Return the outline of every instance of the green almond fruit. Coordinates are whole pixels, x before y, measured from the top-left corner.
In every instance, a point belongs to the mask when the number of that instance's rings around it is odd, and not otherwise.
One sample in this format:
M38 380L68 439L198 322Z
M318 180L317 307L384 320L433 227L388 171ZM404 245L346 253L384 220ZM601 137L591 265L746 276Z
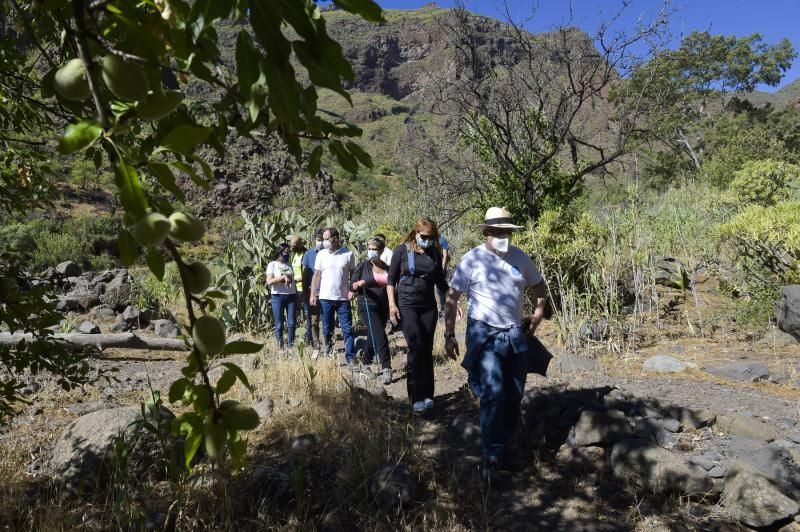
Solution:
M101 62L102 76L106 85L113 94L121 99L132 100L139 102L146 101L148 94L148 83L144 71L140 66L126 62L120 58L114 55L107 55L102 58Z
M183 94L179 91L173 90L169 90L164 92L156 91L149 95L145 101L138 104L136 110L140 118L149 121L156 121L161 119L172 113L183 100Z
M191 214L183 212L174 212L169 218L171 225L170 232L170 236L178 240L190 242L200 240L205 232L205 226L202 221L195 216Z
M139 220L134 226L132 232L135 239L138 243L144 246L159 246L167 236L171 225L168 218L162 214L153 212L146 215Z
M210 286L212 278L209 270L202 262L194 262L186 264L186 282L191 293L196 294L202 294Z
M216 318L209 316L202 316L196 320L192 332L195 347L202 353L208 356L212 356L222 352L226 343L225 329L222 323Z
M220 409L222 413L223 420L228 427L234 430L252 430L258 427L259 421L258 413L252 408L242 404L234 400L225 400L220 405Z
M86 100L90 95L90 90L84 65L81 59L75 58L66 62L55 74L53 82L53 89L61 96L69 100L80 101Z

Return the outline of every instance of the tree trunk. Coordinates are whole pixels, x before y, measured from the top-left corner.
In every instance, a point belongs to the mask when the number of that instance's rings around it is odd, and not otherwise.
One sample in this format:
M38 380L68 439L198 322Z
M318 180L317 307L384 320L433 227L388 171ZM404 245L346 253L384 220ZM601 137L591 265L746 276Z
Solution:
M77 350L89 347L96 347L100 349L106 349L111 348L162 351L189 351L184 340L153 337L138 336L132 333L108 334L91 334L70 333L53 335L56 341L70 349ZM33 336L29 334L18 334L0 333L0 345L14 345L23 339L32 340Z

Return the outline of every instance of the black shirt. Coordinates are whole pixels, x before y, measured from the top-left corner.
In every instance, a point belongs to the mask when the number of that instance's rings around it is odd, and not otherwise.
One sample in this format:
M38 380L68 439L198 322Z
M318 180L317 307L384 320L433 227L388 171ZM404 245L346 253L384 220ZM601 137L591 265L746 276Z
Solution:
M401 244L393 252L392 260L388 272L389 284L397 287L398 296L398 306L425 308L436 308L436 301L433 287L438 286L440 290L447 291L449 287L444 275L441 264L441 255L437 248L426 248L422 254L415 254L415 273L412 277L402 278L409 275L408 258L408 252L405 244Z
M351 275L351 285L358 281L363 280L366 282L365 286L358 290L358 299L360 304L364 303L365 296L370 307L379 307L377 308L388 310L388 297L386 291L385 286L379 286L375 280L373 273L373 266L371 261L366 260L358 265Z

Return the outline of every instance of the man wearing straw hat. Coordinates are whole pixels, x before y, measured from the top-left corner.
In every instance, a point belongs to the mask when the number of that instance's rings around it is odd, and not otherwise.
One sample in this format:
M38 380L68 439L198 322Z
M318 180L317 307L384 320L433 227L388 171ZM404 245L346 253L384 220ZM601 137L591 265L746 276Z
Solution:
M459 262L452 278L446 302L445 321L445 348L448 355L455 358L459 350L454 330L457 306L462 293L468 297L468 317L466 337L466 351L462 365L468 371L468 382L475 396L480 399L480 420L482 439L483 460L482 478L489 483L495 471L503 465L504 453L517 425L528 365L527 356L527 336L532 336L542 318L546 297L545 283L530 257L518 247L510 245L513 231L522 228L514 223L511 215L505 208L493 207L487 210L484 223L478 225L485 237L485 242L466 253ZM526 287L532 287L532 295L535 299L535 309L523 328L523 301Z

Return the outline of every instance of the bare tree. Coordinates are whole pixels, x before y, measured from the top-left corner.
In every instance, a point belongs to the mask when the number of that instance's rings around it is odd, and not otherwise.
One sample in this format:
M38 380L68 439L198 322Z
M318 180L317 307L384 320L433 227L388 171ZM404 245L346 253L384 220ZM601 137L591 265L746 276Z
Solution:
M460 167L467 172L449 172L452 186L463 191L469 188L462 180L470 178L486 183L486 172L492 174L495 183L507 180L510 187L516 187L521 196L522 214L537 220L543 199L558 195L556 203L565 204L579 192L587 174L604 170L625 153L627 142L650 103L641 98L642 91L618 95L613 109L607 98L612 86L651 57L653 51L663 47L667 39L666 24L671 9L667 0L652 21L645 23L640 20L633 28L621 29L621 17L631 2L622 0L616 10L610 13L591 36L573 26L573 18L545 33L533 35L524 28L536 15L535 6L530 17L522 21L512 18L509 4L505 5L505 25L498 25L491 42L475 27L488 21L468 12L462 2L440 21L454 49L452 63L436 72L429 72L430 84L428 91L434 112L450 117L456 134L472 147L473 157L482 163L479 173L472 163ZM434 159L426 157L420 160L430 167ZM444 160L445 166L451 169L453 162Z

